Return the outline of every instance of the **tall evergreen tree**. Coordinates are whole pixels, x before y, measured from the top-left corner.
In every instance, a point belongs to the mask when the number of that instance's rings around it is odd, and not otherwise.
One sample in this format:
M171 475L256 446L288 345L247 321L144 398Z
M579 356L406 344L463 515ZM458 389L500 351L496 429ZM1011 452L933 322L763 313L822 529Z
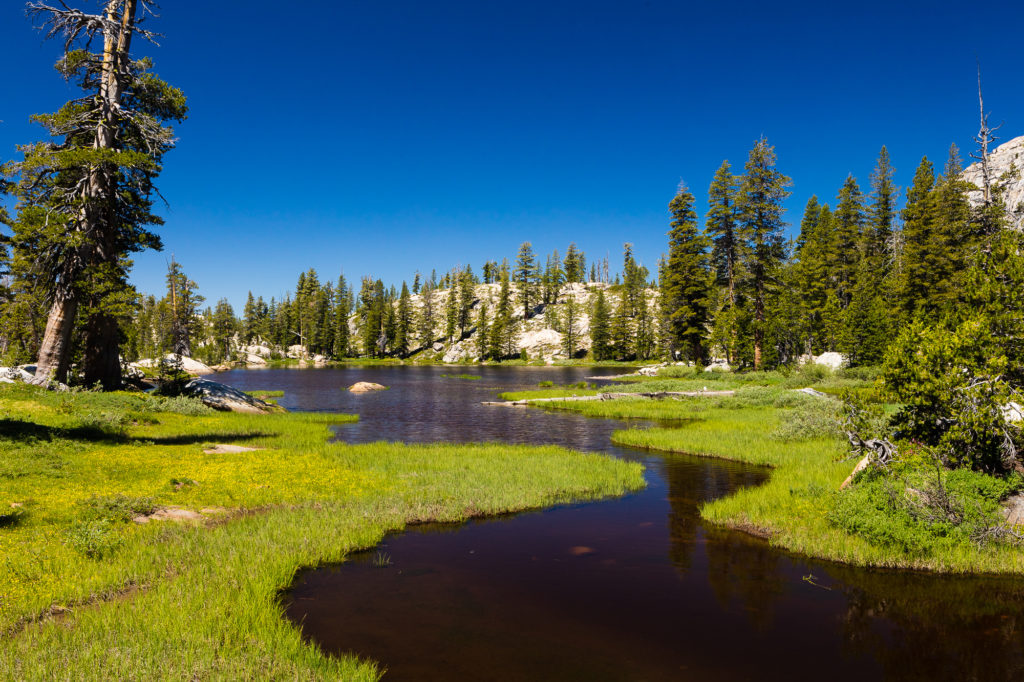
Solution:
M233 309L227 299L221 298L217 303L211 318L211 335L215 351L213 357L219 362L230 360L232 353L232 342L237 329L237 324Z
M412 315L410 293L406 283L403 281L401 292L398 302L398 306L396 324L396 333L394 347L394 351L401 357L406 357L409 353L412 322Z
M192 353L192 341L199 331L199 309L205 299L197 293L197 285L185 275L180 266L172 256L168 266L168 272L166 276L167 290L167 301L170 312L170 351L175 354L190 357Z
M500 285L497 310L491 328L491 347L489 355L495 359L499 359L515 355L518 335L518 325L517 320L513 313L513 305L508 267L504 267L499 271Z
M490 339L488 315L488 309L486 300L481 300L480 303L476 321L476 329L474 335L476 350L479 360L482 362L486 360L490 351Z
M575 357L579 347L580 328L581 324L580 313L580 309L575 297L570 294L562 305L561 316L561 324L563 339L563 350L567 358L571 359Z
M519 300L523 310L523 318L528 320L537 299L537 262L530 242L524 242L520 247L517 257L515 269L513 273L513 277L518 289Z
M475 299L475 292L474 279L472 271L468 265L467 268L459 275L459 293L457 319L457 324L460 338L464 337L471 323L471 309Z
M563 262L563 266L565 277L565 281L569 283L581 283L585 281L586 273L586 262L584 253L577 248L575 243L571 243L568 248Z
M925 156L916 170L911 187L907 191L907 202L902 214L903 220L903 253L900 289L900 304L906 319L912 318L918 312L934 312L933 286L939 284L933 281L937 265L935 249L941 248L937 235L934 187L935 183L933 166Z
M609 312L606 297L603 289L598 289L591 311L590 328L592 357L596 362L612 358L612 351L610 341Z
M829 263L829 275L843 310L850 305L857 265L860 257L860 247L865 224L865 217L863 205L863 195L855 179L851 174L845 181L838 195L838 201L834 216Z
M712 242L712 263L714 268L716 284L726 288L728 293L726 299L730 307L736 307L736 282L740 277L743 258L743 241L739 233L739 208L737 204L737 194L738 178L731 173L731 167L728 161L724 161L716 173L709 189L708 210L705 229Z
M428 281L424 286L420 297L421 303L418 319L418 334L420 343L424 348L429 346L436 340L436 323L435 302L434 298L435 288L432 281Z
M334 311L335 326L334 333L333 355L340 358L351 356L350 347L351 343L349 322L351 313L350 290L343 274L340 274L335 292Z
M682 185L668 206L672 217L669 239L669 252L661 279L661 302L666 328L667 349L673 358L681 351L693 362L703 364L706 356L704 346L709 318L709 301L712 276L708 251L710 239L698 231L693 195Z
M899 190L894 181L895 170L892 166L887 148L882 146L876 165L871 175L872 201L867 212L868 222L870 229L864 251L870 257L876 259L874 264L885 268L882 272L875 272L875 277L888 272L888 251L896 226L896 206Z
M764 352L765 312L774 273L785 257L783 234L783 202L789 195L790 179L776 169L776 156L773 148L762 137L749 153L737 201L742 239L747 259L748 286L753 304L752 343L754 369L760 369Z
M15 221L15 248L30 251L39 271L44 273L51 306L37 361L36 382L65 381L71 357L72 334L80 308L87 304L90 314L85 323L82 369L87 382L99 381L107 389L120 386L119 348L122 336L119 319L124 317L126 299L135 296L127 283L130 253L161 246L159 238L148 227L163 223L152 211L154 182L161 169L162 156L174 146L173 131L162 122L184 120L187 110L184 96L152 73L149 59L131 59L132 37L150 38L154 35L139 25L147 6L134 0L108 0L100 16L65 6L53 7L40 2L29 2L29 13L43 20L49 38L61 36L65 50L56 67L65 79L72 82L85 93L64 105L58 112L34 117L56 141L23 146L24 161L5 165L3 174L17 177L18 216ZM102 44L102 53L89 52L90 46Z
M806 206L796 247L793 282L800 293L799 304L799 330L803 338L804 352L816 353L827 349L822 342L824 335L822 327L823 314L827 297L829 247L831 240L831 212L828 205L821 206L816 196L812 196Z

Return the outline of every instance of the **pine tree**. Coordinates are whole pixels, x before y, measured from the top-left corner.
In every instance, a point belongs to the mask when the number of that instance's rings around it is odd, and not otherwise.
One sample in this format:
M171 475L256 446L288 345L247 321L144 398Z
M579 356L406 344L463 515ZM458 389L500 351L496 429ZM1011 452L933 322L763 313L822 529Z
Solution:
M944 285L933 292L935 306L940 311L951 312L957 297L957 280L987 241L983 236L974 232L975 225L972 220L972 212L967 193L973 186L962 179L962 165L957 147L954 143L950 148L944 171L935 188L936 231L933 239L934 247L938 252L934 254L934 262L940 276L944 276Z
M834 216L830 254L828 261L829 276L843 310L850 305L856 269L860 254L859 247L862 241L865 223L865 217L863 205L863 195L855 179L851 174L844 183L838 195L838 202Z
M669 252L661 279L661 302L666 328L667 349L673 359L678 351L685 351L687 358L702 365L706 357L704 343L709 316L709 304L711 277L708 237L698 231L693 195L682 185L668 206L672 217L669 239Z
M712 241L712 263L714 268L716 285L726 288L728 293L726 299L730 308L736 306L736 284L739 278L743 259L743 243L739 234L739 218L737 202L738 177L731 175L731 167L728 161L724 161L717 171L709 188L708 211L705 230Z
M575 357L579 347L580 326L581 322L580 317L580 308L574 297L570 294L566 298L565 302L562 306L561 317L561 325L563 337L563 350L567 358L571 359Z
M199 308L205 299L197 293L197 285L183 273L180 266L172 256L168 266L168 272L166 276L167 288L167 301L170 311L170 349L173 354L189 357L192 353L192 339L199 332L198 320Z
M860 259L856 266L855 282L846 314L845 342L839 348L848 358L851 365L873 365L882 361L894 329L889 311L892 302L886 299L891 288L892 262L890 257L895 225L895 204L898 191L893 180L894 173L887 150L883 145L871 177L872 201L866 212L866 221L859 249Z
M490 352L490 339L488 315L488 309L486 300L481 300L478 311L474 336L477 354L481 362L486 360Z
M737 199L742 239L747 257L747 283L753 303L753 362L755 369L761 368L764 351L765 311L774 273L785 257L783 234L783 201L791 194L786 189L792 182L775 168L776 160L774 149L762 137L750 152Z
M363 276L359 297L359 313L361 338L363 349L363 354L369 357L378 357L379 341L382 335L383 313L380 299L384 297L381 290L378 297L378 289L372 277Z
M237 329L236 320L232 306L225 298L221 298L217 303L212 315L211 324L211 333L214 346L216 350L214 356L219 363L230 359L232 351L232 341Z
M429 281L424 286L421 293L421 304L420 313L418 319L418 335L422 346L427 347L431 345L436 338L435 331L436 328L434 295L435 291L433 283Z
M458 287L455 284L455 277L449 277L453 284L449 287L445 301L444 317L445 321L445 338L450 345L454 340L456 331L458 327L459 317Z
M874 265L883 267L883 271L875 273L875 278L888 273L887 253L896 225L896 205L899 189L894 182L895 170L892 166L887 149L884 145L880 151L876 166L871 176L872 202L867 211L867 215L870 231L863 251L874 260Z
M806 206L797 243L793 276L794 284L799 291L799 330L803 338L804 352L816 353L827 349L823 343L824 334L822 326L823 315L827 297L828 269L828 258L832 226L831 212L828 205L820 206L816 196L812 196Z
M635 347L635 334L632 311L626 298L623 294L610 320L609 330L612 358L630 360Z
M638 359L645 360L655 357L657 334L656 321L646 297L641 297L638 302L635 311L635 330L633 354Z
M935 179L932 165L925 156L916 170L912 185L907 192L907 201L903 213L903 241L902 278L899 298L905 317L909 319L919 312L931 312L935 309L932 297L933 276L935 267L933 250L940 245L936 241L936 215L934 189Z
M563 265L566 283L583 283L586 276L586 267L585 256L583 252L577 249L575 243L571 243L567 250ZM591 278L593 281L593 274Z
M457 319L457 323L460 339L464 337L471 322L471 309L475 299L475 293L474 278L471 270L468 266L461 274L459 278L459 297Z
M624 243L623 292L622 297L628 317L635 318L638 314L640 303L644 299L649 270L636 262L633 253L633 245L629 243Z
M512 312L513 306L508 267L503 267L499 273L500 281L500 286L497 309L491 329L491 339L489 355L496 360L515 355L518 332L518 323Z
M530 242L524 242L520 247L513 276L518 288L519 300L522 307L524 320L531 316L532 309L536 302L537 296L536 292L538 275L537 274L537 262Z
M403 281L401 292L399 299L398 304L394 350L399 356L404 358L409 355L412 320L411 302L409 290L405 282Z
M5 174L18 177L13 189L18 201L14 240L15 249L30 251L52 304L37 359L36 382L65 381L72 354L72 334L80 308L88 308L81 365L87 383L100 382L107 390L121 386L119 355L121 319L125 318L135 291L126 283L131 253L161 247L160 238L148 228L163 222L151 212L163 155L174 147L174 135L164 121L183 121L187 112L184 95L151 73L151 60L130 58L132 36L150 38L154 35L141 27L136 0L107 0L103 15L94 15L63 5L55 8L40 2L29 3L29 14L41 18L49 38L61 36L64 51L55 68L84 92L54 113L34 117L56 141L22 146L24 161L6 165ZM89 52L92 45L103 45L102 53Z
M349 321L351 313L350 292L345 278L343 274L339 276L337 287L335 291L334 312L335 325L334 334L333 355L340 358L350 356L350 334Z
M612 355L610 343L609 314L606 297L603 289L598 289L592 308L590 321L591 351L592 356L595 361L610 359Z

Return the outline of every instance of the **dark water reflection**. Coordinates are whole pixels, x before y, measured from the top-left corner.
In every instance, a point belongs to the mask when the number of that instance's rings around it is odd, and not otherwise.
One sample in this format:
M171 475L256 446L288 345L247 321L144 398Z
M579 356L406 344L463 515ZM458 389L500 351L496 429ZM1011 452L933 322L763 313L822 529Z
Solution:
M647 465L648 489L623 498L452 526L428 525L386 538L382 545L340 566L303 572L288 596L288 613L308 636L330 652L352 652L382 662L390 679L583 680L706 680L775 679L1010 680L1024 673L1024 582L1014 579L941 577L903 572L871 571L809 561L775 550L757 538L704 525L697 510L701 503L764 480L765 470L723 461L677 456L655 456L611 447L608 436L623 423L522 409L481 406L499 390L532 387L540 380L577 381L596 370L533 368L473 368L479 382L439 378L452 368L386 367L234 372L218 377L241 388L284 389L286 408L359 412L361 423L338 428L339 438L351 442L382 440L555 443L642 461ZM340 389L362 379L392 386L388 392L354 395ZM374 565L379 551L390 556L389 568Z

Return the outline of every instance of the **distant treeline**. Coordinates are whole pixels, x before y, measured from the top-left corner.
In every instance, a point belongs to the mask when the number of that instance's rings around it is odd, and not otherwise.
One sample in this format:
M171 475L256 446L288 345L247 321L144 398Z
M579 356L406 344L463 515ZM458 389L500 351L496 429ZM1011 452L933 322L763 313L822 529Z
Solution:
M250 294L240 317L225 299L203 310L197 288L172 258L164 297L126 295L122 324L125 358L148 357L174 351L193 354L211 363L233 359L241 346L264 344L278 351L300 344L310 354L331 357L407 357L439 343L449 345L474 333L480 359L499 360L518 356L516 340L522 321L553 307L559 312L544 318L567 337L568 355L579 356L580 318L587 315L592 359L644 360L663 357L705 363L716 357L740 367L772 367L792 363L802 355L838 350L854 364L877 364L901 329L916 319L954 317L976 301L978 272L992 269L992 241L1004 233L1005 211L996 182L989 202L973 208L966 193L977 188L962 180L962 165L955 145L939 176L928 158L922 159L902 205L887 150L882 148L866 194L852 175L841 184L833 205L812 197L805 208L797 238L786 241L783 202L789 195L790 179L777 169L775 150L762 139L753 146L741 174L735 175L728 160L716 171L708 191L709 211L700 225L692 192L683 185L669 204L668 252L658 261L655 277L634 258L631 245L626 243L621 271L613 274L607 257L592 262L573 244L540 260L526 241L514 259L488 260L477 275L471 266L457 266L441 275L416 273L399 287L365 275L356 286L344 277L323 281L313 268L299 276L295 291L278 300ZM0 347L7 362L32 360L48 309L40 292L8 279L7 302L0 320ZM565 294L567 284L589 285L586 303ZM480 297L483 284L497 285L497 297Z

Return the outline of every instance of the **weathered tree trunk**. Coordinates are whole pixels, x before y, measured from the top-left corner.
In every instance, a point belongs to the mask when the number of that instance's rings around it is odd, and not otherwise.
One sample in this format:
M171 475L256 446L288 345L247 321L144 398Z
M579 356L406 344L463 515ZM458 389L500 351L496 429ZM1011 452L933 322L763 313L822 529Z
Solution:
M33 384L46 385L53 381L66 383L70 360L71 336L79 304L76 293L70 292L68 296L62 292L58 292L51 307L37 361L37 368Z
M96 313L90 316L86 330L83 360L83 376L86 386L93 386L99 383L104 390L117 390L123 386L119 350L121 339L121 334L117 319L105 313Z
M116 36L110 28L104 31L103 75L98 91L102 113L93 144L94 148L116 148L117 107L124 88L121 76L125 69L136 14L137 0L109 0L106 9L108 20L115 21L118 8L122 7L121 19ZM80 277L87 262L81 262L60 284L54 298L37 361L36 383L45 384L53 380L65 382L70 362L71 334L80 303L75 280ZM89 181L83 191L83 207L77 220L76 229L95 241L92 253L87 260L102 262L117 256L103 246L110 241L115 213L108 203L114 199L115 179L111 170L100 165L91 169ZM116 382L110 370L110 353L117 361L119 334L113 337L113 347L100 345L99 350L104 357L92 357L91 352L98 349L86 348L85 364L89 371L104 376L98 380L106 387L108 383L120 386L120 370L118 361ZM98 336L111 340L107 321L97 321L102 332Z

